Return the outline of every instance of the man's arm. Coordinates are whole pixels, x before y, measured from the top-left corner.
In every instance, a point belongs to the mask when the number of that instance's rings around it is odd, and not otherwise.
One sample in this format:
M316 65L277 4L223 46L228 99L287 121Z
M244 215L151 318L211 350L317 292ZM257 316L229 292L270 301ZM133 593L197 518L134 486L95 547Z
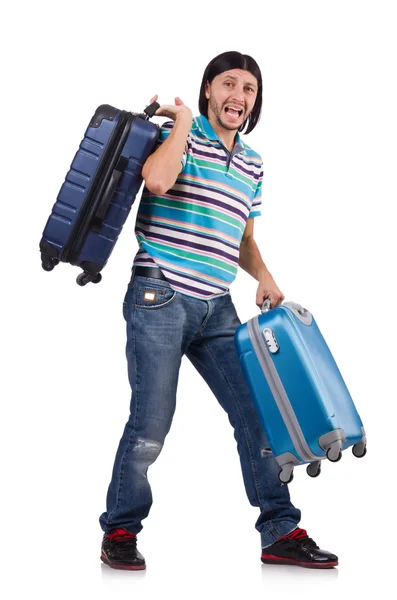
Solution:
M181 171L181 160L186 147L188 135L192 125L192 114L190 110L185 107L187 112L180 112L176 117L172 130L155 152L151 154L143 165L142 174L146 186L152 193L162 195L174 185L178 175Z
M262 259L257 245L253 237L253 233L248 235L244 235L240 245L239 260L239 266L258 281L260 281L270 274L265 264ZM250 218L247 222L247 226L252 232L254 218Z
M262 162L261 170L257 187L254 197L251 210L248 217L240 245L239 260L239 265L247 272L259 282L256 294L256 304L262 310L264 300L267 298L271 301L271 308L281 304L285 297L276 284L271 274L262 259L257 245L254 239L253 230L255 217L260 216L261 212L260 210L262 194L263 166Z
M252 236L240 243L239 265L259 282L256 294L256 304L262 310L263 303L266 298L270 299L272 308L282 303L285 297L276 284L271 274L262 260L259 250Z
M239 265L247 272L258 281L264 276L269 274L266 266L262 259L258 248L254 240L254 219L261 215L263 173L263 161L261 161L259 168L259 174L258 181L253 198L250 212L247 219L240 246Z

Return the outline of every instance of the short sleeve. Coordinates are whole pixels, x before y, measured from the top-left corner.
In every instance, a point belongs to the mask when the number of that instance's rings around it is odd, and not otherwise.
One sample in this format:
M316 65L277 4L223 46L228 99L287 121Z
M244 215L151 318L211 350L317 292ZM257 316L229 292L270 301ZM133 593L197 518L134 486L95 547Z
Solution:
M156 150L162 142L168 137L173 128L175 121L171 120L165 122L161 125L159 137L157 141ZM185 168L187 161L187 154L189 150L190 142L190 132L189 132L185 147L181 160L181 172Z
M258 181L257 185L253 199L250 212L248 218L256 217L261 216L262 194L263 170L263 162L260 168L260 172Z

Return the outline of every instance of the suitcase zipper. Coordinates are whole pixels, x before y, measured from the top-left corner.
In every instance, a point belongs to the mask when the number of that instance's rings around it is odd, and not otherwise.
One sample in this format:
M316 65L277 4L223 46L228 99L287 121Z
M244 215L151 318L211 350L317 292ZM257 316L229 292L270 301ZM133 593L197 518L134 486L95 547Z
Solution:
M318 456L312 453L307 443L294 411L285 390L268 350L267 345L263 343L258 319L260 317L254 317L247 322L248 334L252 343L255 352L279 410L290 436L293 444L303 461L310 462L324 458L323 456Z
M92 205L92 199L97 194L97 190L102 186L102 190L106 190L106 185L111 175L113 168L117 163L119 156L114 156L114 151L123 137L126 138L129 132L132 119L130 113L122 110L119 119L113 133L107 149L102 159L102 163L100 167L101 175L94 181L80 212L79 216L65 246L62 258L62 262L68 262L75 265L75 261L79 256L90 227L88 216L89 211L95 213L96 207ZM101 200L97 197L97 204Z

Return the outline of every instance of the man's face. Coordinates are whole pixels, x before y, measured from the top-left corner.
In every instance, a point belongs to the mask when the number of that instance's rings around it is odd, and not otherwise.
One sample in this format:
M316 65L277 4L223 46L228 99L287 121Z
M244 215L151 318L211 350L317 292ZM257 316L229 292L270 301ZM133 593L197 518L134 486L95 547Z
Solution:
M237 130L250 114L254 106L258 90L258 80L248 71L240 69L231 69L220 74L215 77L210 85L207 81L205 91L208 102L208 118L211 114L215 121L221 126L229 130ZM239 110L239 112L230 109L227 107L233 107Z

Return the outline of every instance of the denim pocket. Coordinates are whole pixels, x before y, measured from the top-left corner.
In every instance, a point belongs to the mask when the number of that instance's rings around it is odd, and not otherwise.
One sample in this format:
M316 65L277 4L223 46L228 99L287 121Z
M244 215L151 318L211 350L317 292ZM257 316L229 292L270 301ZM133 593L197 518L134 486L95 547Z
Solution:
M177 292L169 286L165 285L159 280L159 284L150 282L146 284L143 283L138 285L136 297L135 307L140 309L151 310L162 308L171 304L176 297Z

